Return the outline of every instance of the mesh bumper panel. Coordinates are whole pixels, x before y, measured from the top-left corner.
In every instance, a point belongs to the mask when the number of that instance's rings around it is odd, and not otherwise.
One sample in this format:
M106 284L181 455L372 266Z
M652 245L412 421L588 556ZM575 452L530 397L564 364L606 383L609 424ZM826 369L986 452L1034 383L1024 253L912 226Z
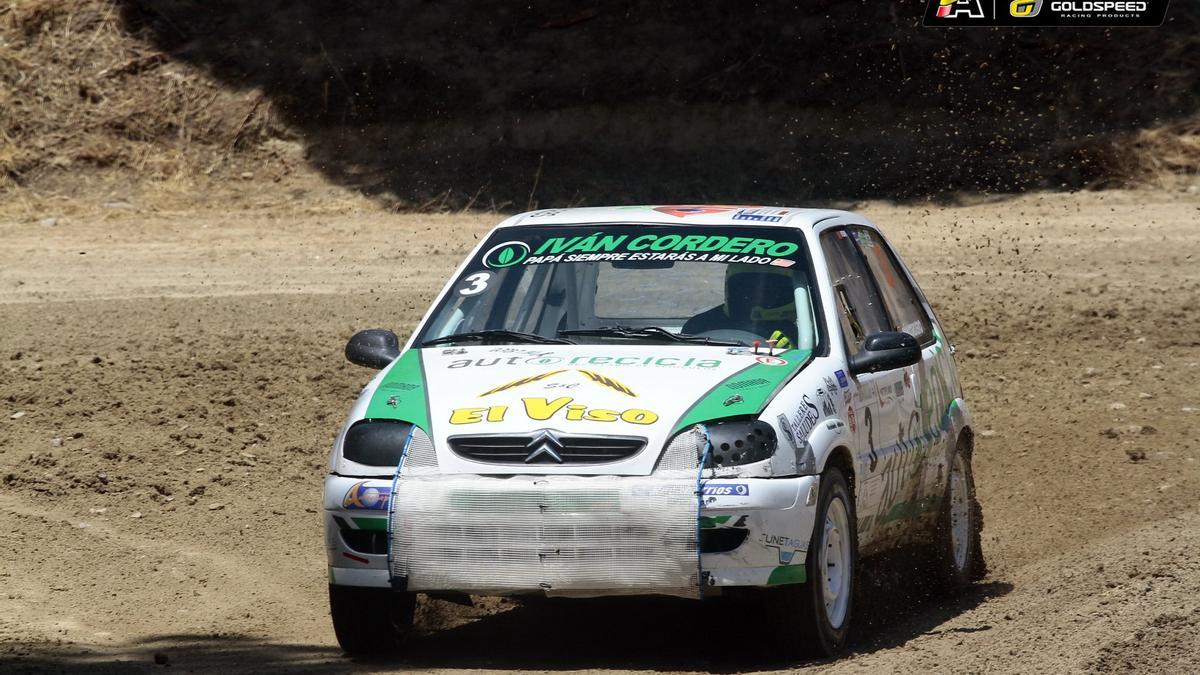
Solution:
M409 590L453 590L479 592L511 592L540 591L550 594L594 591L691 595L697 588L696 517L698 508L694 480L647 477L616 477L516 476L507 478L426 475L403 477L392 501L392 576L407 578Z

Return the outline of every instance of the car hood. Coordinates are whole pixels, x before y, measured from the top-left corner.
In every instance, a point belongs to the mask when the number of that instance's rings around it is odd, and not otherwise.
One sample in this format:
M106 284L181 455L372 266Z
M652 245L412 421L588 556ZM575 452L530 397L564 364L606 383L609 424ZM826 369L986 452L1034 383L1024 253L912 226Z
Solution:
M652 472L661 450L674 434L699 422L758 414L785 383L810 360L809 351L793 350L768 355L765 350L706 346L640 345L550 345L486 346L416 349L407 351L375 381L362 417L398 419L414 423L431 437L442 473L528 474L547 473L645 475ZM645 449L628 458L602 463L562 463L544 454L527 463L528 454L501 460L478 461L478 455L453 450L464 437L499 435L530 438L530 452L541 446L533 442L544 429L559 437L603 435L645 439Z

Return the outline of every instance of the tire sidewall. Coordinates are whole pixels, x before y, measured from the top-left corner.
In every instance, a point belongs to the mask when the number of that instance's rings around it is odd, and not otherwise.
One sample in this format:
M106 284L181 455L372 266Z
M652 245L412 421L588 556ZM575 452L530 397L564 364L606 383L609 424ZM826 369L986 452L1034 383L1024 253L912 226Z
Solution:
M952 592L960 591L970 584L979 554L979 521L978 506L976 500L970 454L958 447L949 457L945 491L937 522L935 537L937 574L945 591ZM959 567L955 558L951 516L952 479L955 463L961 456L965 473L966 502L968 511L967 548L963 566Z
M858 556L856 517L853 498L841 470L833 466L822 473L819 494L808 558L806 562L809 581L806 590L809 595L807 603L810 609L810 638L819 642L819 651L825 654L832 654L841 648L845 643L853 619L853 603ZM844 534L850 539L850 566L846 612L841 627L835 627L831 624L824 604L823 587L823 572L820 568L820 550L824 545L824 526L830 503L835 499L842 499L848 518L848 532Z

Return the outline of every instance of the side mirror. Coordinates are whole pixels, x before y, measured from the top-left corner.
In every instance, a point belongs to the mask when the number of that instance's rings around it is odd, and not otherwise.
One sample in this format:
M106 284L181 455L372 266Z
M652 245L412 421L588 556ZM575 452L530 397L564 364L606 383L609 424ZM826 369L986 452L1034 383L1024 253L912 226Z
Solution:
M921 347L913 336L903 332L880 332L868 336L864 342L863 350L851 357L849 365L850 372L855 375L891 370L917 364L921 359Z
M386 329L367 329L359 332L352 336L346 346L345 351L346 358L354 364L371 368L378 370L384 368L400 355L400 347L399 340L395 333Z

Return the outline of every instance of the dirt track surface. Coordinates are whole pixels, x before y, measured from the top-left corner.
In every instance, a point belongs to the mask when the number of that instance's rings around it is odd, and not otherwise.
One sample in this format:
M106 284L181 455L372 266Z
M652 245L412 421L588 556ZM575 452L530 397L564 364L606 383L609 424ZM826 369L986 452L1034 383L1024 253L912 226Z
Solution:
M389 216L354 200L323 205L276 203L175 212L123 203L72 205L33 199L0 214L0 671L58 669L85 672L156 670L156 654L177 670L667 670L764 671L820 666L835 671L1195 671L1200 668L1200 332L1200 199L1178 193L1041 194L958 207L864 204L860 208L884 227L917 274L949 330L981 437L974 464L985 517L984 546L992 574L955 601L923 599L917 576L891 569L888 582L865 580L850 654L832 663L791 663L773 654L750 605L633 600L519 604L491 599L474 608L426 601L419 618L423 633L399 659L356 663L337 650L327 616L324 563L318 508L327 448L369 371L345 363L340 351L352 331L377 325L408 332L454 265L498 216Z

